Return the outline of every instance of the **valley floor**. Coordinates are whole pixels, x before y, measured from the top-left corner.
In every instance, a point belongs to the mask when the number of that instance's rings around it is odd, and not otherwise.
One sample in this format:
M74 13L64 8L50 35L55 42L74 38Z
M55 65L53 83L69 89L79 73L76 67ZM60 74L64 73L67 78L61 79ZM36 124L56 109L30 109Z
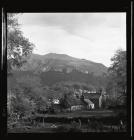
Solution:
M44 133L63 132L126 132L126 123L124 118L117 117L116 113L114 111L108 110L93 110L91 111L79 111L68 113L47 114L43 115L37 114L34 119L34 124L29 125L31 124L24 122L18 122L15 127L8 129L8 133ZM122 125L121 127L119 123L120 119L122 119L124 123L123 127Z

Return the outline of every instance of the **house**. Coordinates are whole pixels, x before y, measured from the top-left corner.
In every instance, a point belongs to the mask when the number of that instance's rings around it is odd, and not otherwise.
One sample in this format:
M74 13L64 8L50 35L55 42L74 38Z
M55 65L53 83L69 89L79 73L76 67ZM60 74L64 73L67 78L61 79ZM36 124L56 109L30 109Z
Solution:
M94 108L99 108L99 99L101 95L101 93L89 93L91 94L87 93L83 93L83 95L85 99L89 99L93 104L94 102Z
M83 102L79 99L75 99L71 101L70 101L69 105L70 103L70 110L72 111L79 110L86 109L87 104Z
M90 93L83 93L84 98L88 99L92 102L94 103L96 109L97 108L102 108L103 105L101 104L105 103L108 97L108 96L105 91L101 92L97 92L93 91L95 92L91 91L93 92L89 94Z
M70 108L70 111L83 110L88 110L86 109L90 110L88 109L94 109L95 107L94 103L88 99L82 98L79 99L75 98L74 99L70 99L69 102L69 106L71 107L67 109L69 110Z
M87 104L87 109L94 109L95 107L94 103L88 99L84 99L84 100Z
M53 101L53 104L59 104L60 103L59 99L53 99L52 103Z
M60 101L58 98L55 98L52 100L54 112L61 112Z
M47 103L47 108L48 112L53 112L53 113L57 112L61 112L60 102L58 98L53 98L55 99L49 99L49 101Z

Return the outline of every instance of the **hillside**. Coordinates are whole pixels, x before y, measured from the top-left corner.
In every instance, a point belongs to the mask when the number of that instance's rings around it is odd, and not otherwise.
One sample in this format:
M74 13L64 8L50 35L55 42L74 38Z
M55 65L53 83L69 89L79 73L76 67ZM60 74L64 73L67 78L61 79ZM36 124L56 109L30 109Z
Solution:
M74 70L76 70L83 73L89 74L91 73L97 76L102 76L102 75L107 73L107 67L106 67L102 64L93 62L88 60L75 58L64 54L62 54L50 53L45 55L31 54L31 55L28 59L27 57L28 62L21 68L21 70L26 71L33 70L31 71L40 72L47 72L51 70L62 72L65 71L63 72L69 73L73 71Z
M18 77L27 75L31 76L31 75L35 76L35 75L41 79L41 83L44 85L51 86L57 83L64 82L68 82L66 83L72 82L87 83L85 84L91 85L95 87L105 87L106 83L107 80L105 76L107 73L107 67L106 67L102 64L96 63L88 60L75 58L64 54L60 54L50 53L45 55L31 54L32 55L27 58L27 63L22 66L21 71L14 71L13 73L14 77Z
M86 74L81 72L75 71L71 71L73 72L68 73L53 71L47 71L49 72L44 72L40 74L40 78L41 78L44 84L50 86L56 83L68 81L68 82L70 81L75 82L86 83L90 85L92 85L96 87L101 87L99 86L105 87L107 79L105 77L101 76L95 76L91 74Z

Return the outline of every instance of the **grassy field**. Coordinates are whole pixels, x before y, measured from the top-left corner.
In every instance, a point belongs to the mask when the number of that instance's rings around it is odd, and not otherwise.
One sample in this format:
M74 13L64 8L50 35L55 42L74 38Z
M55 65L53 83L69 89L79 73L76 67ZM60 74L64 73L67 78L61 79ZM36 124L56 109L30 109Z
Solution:
M35 117L45 117L43 118L51 117L55 117L60 118L65 117L69 118L82 117L101 117L112 116L116 116L116 115L113 111L109 110L93 110L91 111L78 111L66 113L62 112L64 113L60 113L48 114L43 115L37 114L36 113Z
M92 111L77 111L69 113L65 113L49 114L40 115L42 114L36 114L33 119L32 117L32 121L31 125L29 122L19 122L15 127L8 129L8 132L11 133L44 133L63 132L111 132L126 131L126 124L125 124L123 129L119 130L119 122L121 118L117 116L117 115L114 111L108 110L94 110ZM79 120L81 121L81 125L80 126ZM75 123L74 124L71 122L75 121ZM124 121L122 117L123 123ZM90 122L87 121L90 120Z
M73 132L126 132L126 128L119 129L119 126L117 125L105 125L97 123L97 125L90 124L92 125L90 126L85 123L82 123L81 127L79 129L79 125L77 122L76 126L72 126L71 122L70 124L66 124L62 123L44 123L44 125L41 124L43 123L38 123L38 125L36 126L24 126L18 127L11 129L8 130L8 133L62 133L66 132L64 133Z

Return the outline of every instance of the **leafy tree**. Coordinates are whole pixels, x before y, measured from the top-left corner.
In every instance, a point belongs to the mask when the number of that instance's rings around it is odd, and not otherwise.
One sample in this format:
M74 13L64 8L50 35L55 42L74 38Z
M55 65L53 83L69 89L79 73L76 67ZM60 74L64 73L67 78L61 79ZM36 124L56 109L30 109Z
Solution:
M76 84L73 85L74 89L79 89L80 87L80 85Z
M109 91L113 91L111 92L115 93L115 96L124 95L126 95L126 51L124 51L120 49L116 51L115 55L111 58L112 64L110 68L109 69L109 81L107 86L107 90Z
M31 99L22 94L17 94L15 102L14 101L14 106L15 112L17 112L21 114L23 114L23 116L26 116L31 115L32 110L34 112L35 107L36 109L35 103L31 100L29 100Z
M36 105L36 110L38 113L42 113L46 111L47 103L46 104L47 100L45 97L39 97L35 99Z
M63 108L69 108L70 107L69 102L69 98L70 98L68 94L64 94L63 98L60 99L60 106Z
M35 112L36 106L35 102L28 97L23 94L24 93L19 94L16 92L15 91L12 95L10 92L10 96L8 93L8 105L7 103L8 107L7 105L8 113L8 120L10 120L9 124L10 123L11 123L15 121L15 122L20 120L21 118L22 120L22 117L28 118L29 117L32 115L32 112Z
M33 75L24 74L26 75L20 75L16 77L16 81L19 86L23 91L23 95L24 94L27 96L29 96L33 98L44 97L45 94L44 94L46 90L44 89L40 78L36 75L31 74Z
M8 13L7 16L7 58L8 72L10 72L13 68L14 67L18 68L22 66L22 64L26 62L26 61L25 57L32 52L34 46L31 42L30 43L28 39L24 37L21 31L20 32L18 21L16 17L16 14L10 13Z
M88 86L86 85L82 85L82 87L84 90L88 90Z
M21 75L15 76L16 81L14 81L16 86L11 87L11 84L10 87L9 85L10 89L8 89L8 114L10 122L12 122L17 119L17 116L13 115L15 114L23 116L23 118L27 119L34 115L31 113L35 112L33 113L39 112L37 113L45 112L47 104L47 100L44 94L45 89L43 87L41 83L41 82L40 78L34 75L23 75L25 74ZM9 83L11 79L8 79L8 83Z

